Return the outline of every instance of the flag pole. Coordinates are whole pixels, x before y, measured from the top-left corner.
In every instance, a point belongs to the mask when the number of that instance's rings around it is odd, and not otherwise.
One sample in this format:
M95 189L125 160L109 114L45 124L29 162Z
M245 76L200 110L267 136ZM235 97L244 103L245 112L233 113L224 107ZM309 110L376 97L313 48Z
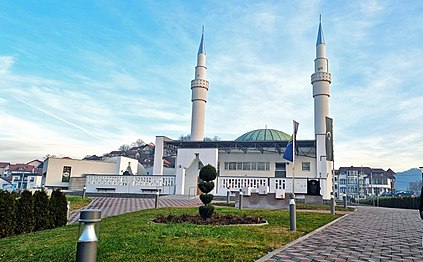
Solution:
M293 162L292 160L293 167L292 182L292 192L294 195L295 197L295 145L296 147L295 143L296 137L295 131L294 129L293 138L293 154L292 158Z

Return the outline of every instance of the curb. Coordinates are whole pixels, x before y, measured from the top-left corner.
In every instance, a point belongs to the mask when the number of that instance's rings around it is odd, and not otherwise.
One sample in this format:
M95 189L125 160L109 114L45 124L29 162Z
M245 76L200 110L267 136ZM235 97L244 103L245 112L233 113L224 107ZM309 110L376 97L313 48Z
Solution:
M270 252L264 256L255 261L258 262L264 262L270 259L275 255L292 246L312 236L321 231L340 220L348 216L353 213L349 213L342 216L323 226L289 243L282 247Z

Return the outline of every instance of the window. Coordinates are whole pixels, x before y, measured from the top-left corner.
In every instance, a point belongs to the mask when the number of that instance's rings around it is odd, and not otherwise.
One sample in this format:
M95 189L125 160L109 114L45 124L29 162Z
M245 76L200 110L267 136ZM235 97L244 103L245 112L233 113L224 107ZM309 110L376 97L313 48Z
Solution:
M265 162L258 162L257 166L257 170L265 170Z
M270 162L225 162L224 165L225 170L234 170L253 171L257 171L255 170L264 171L264 170L269 171L270 169Z
M35 181L34 177L30 177L30 182L34 182Z
M243 170L251 170L251 163L249 162L243 162Z
M275 163L275 177L278 178L286 178L286 163Z
M62 178L62 182L69 182L69 181L71 174L71 166L64 166L63 169Z
M310 162L302 162L302 171L310 171Z

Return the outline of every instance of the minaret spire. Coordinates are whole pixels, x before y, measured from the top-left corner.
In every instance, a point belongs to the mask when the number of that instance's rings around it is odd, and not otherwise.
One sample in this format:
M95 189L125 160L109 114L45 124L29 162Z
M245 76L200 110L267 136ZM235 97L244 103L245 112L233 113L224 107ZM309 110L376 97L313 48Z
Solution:
M207 96L209 85L209 83L206 79L207 68L206 65L206 54L204 36L204 25L202 29L202 34L199 49L197 55L197 65L195 68L195 78L191 81L192 99L192 108L191 131L191 141L203 141L204 137L205 110L205 106L207 101Z
M204 24L202 27L202 35L199 48L198 53L199 54L206 54L205 46L204 37Z
M320 14L319 25L318 33L317 37L316 46L320 44L325 44L325 41L323 32L321 24L321 16Z

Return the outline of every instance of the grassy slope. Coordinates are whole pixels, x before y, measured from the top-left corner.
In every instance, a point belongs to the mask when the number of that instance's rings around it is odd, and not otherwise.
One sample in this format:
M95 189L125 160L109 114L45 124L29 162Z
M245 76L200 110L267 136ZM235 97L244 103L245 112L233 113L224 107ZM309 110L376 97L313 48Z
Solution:
M268 220L269 225L256 227L238 226L198 226L186 224L171 224L167 225L150 223L150 220L159 214L168 214L197 213L197 208L165 208L156 210L146 210L103 219L100 228L100 236L97 261L253 261L267 253L331 221L337 217L329 214L313 213L297 213L297 233L289 233L289 212L279 210L243 210L224 208L218 208L217 211L221 213L243 213L251 215L258 215ZM74 261L78 236L78 225L71 225L65 227L29 234L0 239L0 261Z
M91 202L91 199L89 198L82 199L82 197L80 196L66 196L67 201L70 201L70 210L75 210L80 209L87 205Z

